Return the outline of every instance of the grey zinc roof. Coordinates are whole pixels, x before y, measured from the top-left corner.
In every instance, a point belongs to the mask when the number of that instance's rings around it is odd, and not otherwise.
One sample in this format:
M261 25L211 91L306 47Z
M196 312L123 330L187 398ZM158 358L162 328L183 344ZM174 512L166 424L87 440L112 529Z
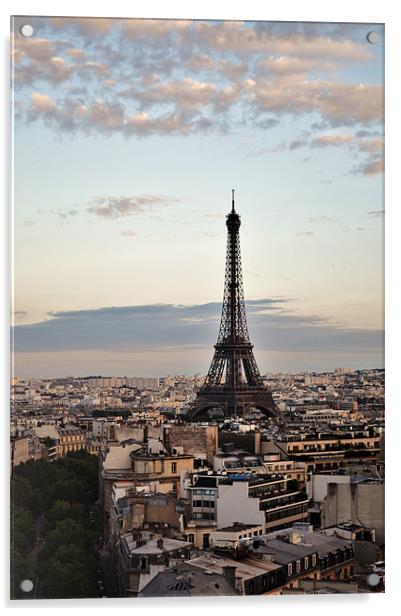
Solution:
M275 560L280 563L284 564L298 558L305 557L318 551L319 556L323 556L328 553L350 545L350 541L334 536L330 536L317 532L310 532L302 535L302 542L297 544L288 543L284 540L280 539L277 535L284 533L281 531L274 537L267 537L265 546L261 545L258 549L259 552L273 553L276 555ZM263 539L263 536L259 539Z
M235 591L223 576L215 573L211 574L187 565L185 565L158 573L144 589L140 593L141 596L214 596L237 595Z
M281 567L276 563L264 561L258 561L250 559L238 560L234 560L223 556L207 553L203 555L185 562L191 564L191 566L198 567L206 571L210 571L214 573L221 574L224 566L230 565L236 568L235 576L239 578L248 579L262 575L267 571L275 570Z
M156 536L151 539L148 539L147 542L137 547L136 544L136 540L132 538L132 533L129 533L124 536L128 548L131 554L145 555L146 554L162 554L165 552L169 552L193 546L191 543L186 541L168 538L167 537L163 538L163 548L158 547L157 543L161 536Z

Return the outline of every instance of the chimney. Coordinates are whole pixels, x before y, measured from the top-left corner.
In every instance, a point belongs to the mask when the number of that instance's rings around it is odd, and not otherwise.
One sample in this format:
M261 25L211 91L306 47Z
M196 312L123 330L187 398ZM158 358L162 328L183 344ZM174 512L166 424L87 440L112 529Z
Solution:
M162 537L161 539L160 537L157 541L157 548L161 550L163 550L164 544Z
M296 531L292 530L289 534L288 536L288 540L290 544L297 544L301 543L302 538L301 537Z
M236 589L235 584L235 578L236 566L228 565L222 567L222 571L224 576L228 582L234 590Z

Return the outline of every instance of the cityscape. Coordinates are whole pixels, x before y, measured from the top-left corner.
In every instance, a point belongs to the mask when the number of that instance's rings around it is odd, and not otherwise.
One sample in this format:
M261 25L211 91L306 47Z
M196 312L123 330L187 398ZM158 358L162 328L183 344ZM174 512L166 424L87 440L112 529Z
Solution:
M63 485L43 498L51 503L50 512L44 510L23 529L16 511L17 528L31 549L24 564L19 563L28 580L37 579L27 590L36 597L70 597L78 596L127 597L381 592L384 588L384 369L358 370L339 368L331 373L259 374L247 328L239 240L240 217L235 210L234 190L231 209L226 221L228 232L225 283L221 322L215 354L206 378L199 374L161 377L94 376L51 379L14 379L12 386L11 458L17 504L23 508L28 496L22 491L26 464L44 461L48 467L70 457L78 464L92 458L91 474L98 472L95 484L85 494L83 482L66 501ZM78 568L62 577L53 573L60 565L48 550L58 539L57 554L63 549L62 528L78 535L85 529L87 552L80 562L88 563L84 585ZM71 534L64 535L67 560L72 557ZM37 490L32 492L31 506L38 514ZM90 525L84 529L85 512L81 501L83 494Z
M385 593L385 390L383 304L383 24L351 24L28 17L12 19L15 168L15 220L10 409L11 557L10 595L13 600L337 595Z

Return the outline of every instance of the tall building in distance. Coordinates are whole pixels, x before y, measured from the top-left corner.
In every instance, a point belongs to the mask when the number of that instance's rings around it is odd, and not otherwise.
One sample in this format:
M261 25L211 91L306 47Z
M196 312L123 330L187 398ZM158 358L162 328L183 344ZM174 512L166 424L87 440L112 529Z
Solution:
M262 379L253 352L253 346L250 341L246 319L241 260L239 231L241 223L240 217L235 210L234 189L232 195L232 209L225 219L228 230L223 305L219 332L213 359L203 385L197 394L197 398L185 417L193 422L219 415L227 417L243 415L250 408L257 408L268 416L275 416L277 412L272 396Z

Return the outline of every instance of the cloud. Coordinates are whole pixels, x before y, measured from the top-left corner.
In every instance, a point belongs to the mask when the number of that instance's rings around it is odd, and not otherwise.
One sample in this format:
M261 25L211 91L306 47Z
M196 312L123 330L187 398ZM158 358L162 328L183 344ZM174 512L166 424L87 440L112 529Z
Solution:
M134 237L138 234L135 231L131 230L122 230L121 233L122 236L129 237Z
M367 46L352 40L337 37L321 36L303 24L303 32L296 32L297 25L285 24L285 28L278 29L273 23L265 22L260 23L228 22L212 22L198 21L181 30L180 35L181 40L189 45L211 49L215 51L236 53L241 55L261 53L268 54L275 54L286 57L293 56L304 58L341 60L347 62L363 62L372 58L372 52Z
M382 159L372 158L356 166L352 169L352 173L356 175L361 175L370 177L378 174L384 172L384 160Z
M347 30L320 24L285 24L242 22L217 22L174 20L140 20L69 18L36 18L35 27L40 36L36 39L25 39L18 34L14 36L15 79L19 88L30 88L51 98L52 109L43 109L24 103L32 92L16 101L25 111L25 120L30 122L39 120L59 132L108 135L116 132L128 137L148 137L152 135L180 135L229 132L244 125L267 130L277 125L282 116L319 115L324 125L335 127L381 123L383 114L383 88L379 84L342 82L338 69L343 66L369 62L374 58L371 49L365 44L364 29L357 25ZM289 149L303 146L294 140Z
M108 134L119 131L123 127L124 121L124 111L121 105L117 103L113 104L106 103L101 100L93 100L89 106L84 105L77 99L65 99L57 104L47 94L43 94L38 92L31 93L31 103L27 113L27 117L28 121L33 121L41 117L44 123L55 128L59 131L64 131L75 132L80 130L86 133L90 133L94 131L101 133Z
M296 138L288 142L282 141L279 146L269 151L279 152L301 148L345 148L352 152L362 156L362 160L352 166L350 173L357 175L374 175L383 171L384 165L382 157L384 152L384 143L382 138L378 138L374 132L361 130L354 133L325 133L311 138L309 131L305 131ZM321 181L322 184L331 184L332 180L327 179ZM268 150L264 149L256 153L261 153Z
M298 232L295 234L299 237L312 236L314 235L314 232L312 231L306 231L302 232Z
M177 197L153 194L149 195L142 195L134 197L102 197L104 196L94 197L91 202L92 204L87 208L87 212L96 216L102 219L116 219L146 213L156 207L166 206L179 201Z
M262 112L267 111L283 114L308 114L312 112L318 112L331 126L349 125L381 121L383 116L383 89L381 85L371 84L352 84L319 80L311 81L293 78L277 80L267 83L259 80L249 79L244 84L255 107Z
M326 215L319 215L321 216L316 216L308 218L308 222L315 223L327 223L336 222L337 220L336 218L330 217Z
M308 74L309 72L319 70L329 70L331 71L338 67L338 64L334 62L324 62L320 57L308 58L278 56L276 57L271 57L260 62L257 68L259 73L261 72L275 75L277 77L283 77L296 74L297 75L304 76Z
M384 210L373 210L375 211L370 211L368 212L369 216L374 217L380 217L384 216L385 212Z
M352 142L353 138L350 134L326 134L312 139L310 143L311 147L319 147L338 146L349 145L350 142Z
M27 311L21 310L17 310L13 312L13 316L18 319L19 318L25 317L28 314Z
M111 72L111 68L108 64L104 63L97 62L91 61L87 61L74 66L74 70L79 73L81 77L85 79L90 78L94 76L99 77L105 79L110 76Z
M144 107L148 108L154 105L159 105L174 104L177 109L178 105L181 111L194 111L206 106L211 105L215 108L224 108L229 106L238 100L239 92L239 87L232 85L220 89L211 83L201 82L194 80L190 77L182 80L163 83L153 87L142 90L132 88L122 93L123 95L132 97Z
M103 37L110 32L115 22L113 19L107 18L92 18L80 17L76 18L64 17L48 17L43 19L39 18L39 23L43 24L56 31L68 31L70 28L85 38L95 36Z
M303 136L289 142L288 147L289 150L293 150L296 149L303 147L307 147L309 143L307 136Z
M224 123L220 123L217 118L213 120L196 113L186 113L179 111L175 111L151 117L147 112L141 112L135 115L127 117L123 127L123 133L127 136L135 135L140 137L149 136L154 134L163 135L179 135L184 136L193 133L205 133L216 127L220 133L225 131L225 127Z
M31 109L32 113L44 114L45 115L52 114L55 109L55 104L47 94L33 93L31 96Z
M204 348L211 351L217 336L221 312L221 302L189 306L165 304L117 307L49 313L50 319L36 324L15 326L13 330L14 352L19 353L35 353L92 350L108 350L121 353L153 351L155 359L162 350L175 347L177 353L186 353L186 347ZM251 340L255 345L256 353L266 351L306 352L310 351L356 353L380 352L383 347L383 335L382 331L352 328L336 324L312 314L297 314L291 307L289 299L255 299L246 303ZM208 369L205 363L203 370Z
M103 134L107 135L119 133L127 137L135 135L141 137L157 134L162 135L187 135L191 133L203 133L215 129L224 133L227 129L227 125L219 118L209 119L196 112L188 112L174 111L152 116L143 111L133 115L127 115L123 106L119 103L109 103L99 99L93 101L88 105L83 104L78 98L70 99L64 99L56 103L46 94L36 92L31 94L31 105L27 111L26 118L30 123L41 118L45 124L54 128L59 132L67 132L72 133L81 132L85 134Z

